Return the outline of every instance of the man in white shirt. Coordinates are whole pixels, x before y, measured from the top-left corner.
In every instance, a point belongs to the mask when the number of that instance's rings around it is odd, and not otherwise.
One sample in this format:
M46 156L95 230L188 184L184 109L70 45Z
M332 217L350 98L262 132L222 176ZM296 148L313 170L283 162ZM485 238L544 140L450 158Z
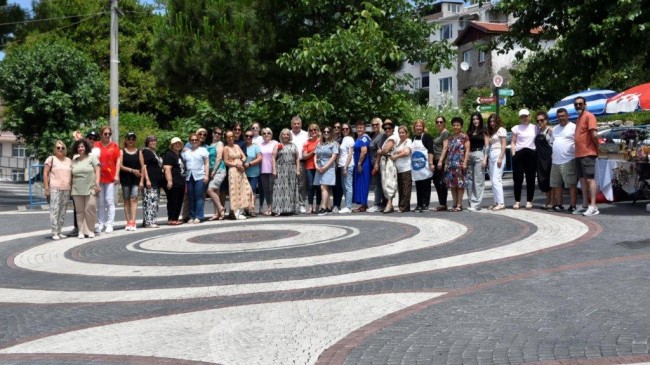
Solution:
M577 180L575 164L575 133L576 127L574 123L569 122L568 114L566 109L560 108L557 112L559 124L554 127L552 136L553 140L552 164L550 176L550 185L554 193L554 200L557 204L552 208L557 211L563 210L562 201L562 195L565 186L569 186L570 198L570 206L568 211L572 212L576 210L577 198Z
M302 129L302 119L298 116L294 116L291 120L291 124L292 142L296 147L298 151L301 162L301 171L299 179L300 205L300 213L306 213L305 205L305 201L307 201L307 193L306 184L307 178L306 174L305 161L302 156L303 152L303 145L305 144L309 137L308 133Z

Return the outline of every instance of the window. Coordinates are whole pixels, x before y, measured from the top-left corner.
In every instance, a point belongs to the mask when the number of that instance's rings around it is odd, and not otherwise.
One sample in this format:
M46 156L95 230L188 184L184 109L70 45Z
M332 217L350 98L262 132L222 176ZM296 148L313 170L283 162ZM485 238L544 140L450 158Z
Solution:
M24 170L20 169L12 169L12 181L20 182L25 181L24 174Z
M428 75L423 75L422 78L421 83L421 87L424 88L428 89L429 87L429 75L427 74Z
M485 62L485 52L483 51L479 51L479 58L478 60L479 64Z
M442 93L448 93L452 92L452 77L445 77L447 78L443 78L439 79L439 91Z
M450 12L455 13L459 13L460 11L460 4L447 4L447 11Z
M447 40L452 38L453 36L453 25L451 24L445 24L441 27L440 34L440 40Z
M12 157L25 157L25 145L23 144L13 144L12 147Z
M421 87L421 82L420 78L414 78L413 83L413 89L416 90L420 89Z
M472 53L472 50L467 51L463 52L463 61L470 65L471 67L472 63L472 59L471 57Z

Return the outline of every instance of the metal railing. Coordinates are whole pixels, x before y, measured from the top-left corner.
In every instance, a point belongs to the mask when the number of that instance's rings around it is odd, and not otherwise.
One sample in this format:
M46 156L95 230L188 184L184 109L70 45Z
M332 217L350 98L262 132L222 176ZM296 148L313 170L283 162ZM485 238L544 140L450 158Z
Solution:
M30 208L34 208L36 206L40 206L48 204L47 197L46 199L43 183L43 169L44 165L40 164L35 164L30 166L29 171L29 177L28 181L29 191Z

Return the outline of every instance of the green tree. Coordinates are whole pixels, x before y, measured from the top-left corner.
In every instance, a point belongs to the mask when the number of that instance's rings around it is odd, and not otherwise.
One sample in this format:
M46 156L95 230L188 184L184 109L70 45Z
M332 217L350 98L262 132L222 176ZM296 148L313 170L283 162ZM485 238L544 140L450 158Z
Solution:
M97 66L82 52L62 42L34 42L13 48L0 65L0 95L6 102L9 112L3 127L24 138L35 156L40 159L50 154L55 139L69 140L71 131L87 124L91 118L96 116L97 105L105 101L107 93Z
M650 77L650 49L643 46L650 37L650 0L626 1L595 0L586 2L581 0L540 0L532 2L525 0L501 0L497 6L501 11L512 14L518 18L511 28L510 34L503 38L506 49L512 49L517 42L539 51L541 42L548 39L557 39L554 48L536 54L513 74L516 83L532 85L530 92L521 98L522 102L532 107L541 107L550 105L568 94L590 87L602 87L620 90L647 81ZM543 37L534 38L529 37L530 29L543 28Z
M0 51L4 50L8 43L14 39L14 34L20 26L20 22L26 19L26 14L24 10L17 5L8 5L8 0L0 0Z

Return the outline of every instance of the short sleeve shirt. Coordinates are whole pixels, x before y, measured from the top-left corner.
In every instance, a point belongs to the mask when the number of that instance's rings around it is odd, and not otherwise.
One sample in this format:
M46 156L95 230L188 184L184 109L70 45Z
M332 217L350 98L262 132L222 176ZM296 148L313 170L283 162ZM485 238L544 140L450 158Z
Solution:
M398 173L406 172L411 170L411 153L409 152L405 157L399 158L395 160L395 166ZM412 140L407 138L404 142L398 142L395 149L396 153L400 152L406 149L412 149Z
M202 147L199 147L195 150L187 150L182 153L183 157L185 161L187 170L186 173L186 180L189 181L192 177L195 181L205 178L205 167L204 163L209 157L208 150Z
M157 156L155 152L146 148L142 150L144 163L146 167L148 177L151 184L152 188L157 188L162 186L163 175L162 174L162 163L161 158Z
M575 157L577 158L589 156L598 156L598 147L594 142L592 136L592 131L597 129L597 121L594 115L587 111L583 111L576 121L575 146Z
M575 145L576 127L574 123L568 122L566 126L556 125L553 129L552 137L553 139L552 150L553 148L552 157L552 163L558 165L564 164L575 159Z
M512 128L512 134L516 135L516 139L515 150L519 151L525 148L529 149L534 150L536 149L534 141L536 136L538 133L538 127L530 122L528 125L522 125L524 124L517 125Z
M273 150L279 142L272 140L267 143L262 142L260 145L260 149L262 156L261 173L272 173L273 165Z
M72 188L71 195L76 196L88 196L92 194L96 182L95 167L100 164L95 156L90 155L80 161L78 154L72 161Z
M316 150L316 147L319 143L320 142L318 138L313 139L315 140L308 140L304 143L301 156L305 154L310 153ZM315 165L313 155L312 157L305 160L305 165L306 169L315 169Z
M444 141L449 139L451 133L447 130L445 130L433 139L433 151L434 157L436 161L441 158L443 147Z
M185 163L182 157L178 155L172 151L168 151L163 160L163 166L171 166L172 185L176 187L185 186Z
M110 142L106 147L100 142L96 142L94 147L99 149L99 160L101 168L100 179L100 183L106 184L113 183L115 179L117 172L117 162L120 156L120 149L115 142Z
M500 150L501 148L501 138L506 137L507 137L507 132L504 127L500 127L489 139L490 149L496 149Z
M347 136L342 139L341 145L340 143L340 148L338 160L338 166L340 167L344 167L348 157L351 148L352 149L353 149L355 142L353 138L349 136Z
M46 165L50 166L49 180L49 184L50 188L54 188L60 190L69 191L71 188L71 176L72 160L66 156L63 161L59 160L57 157L51 156L46 159L45 164Z
M247 147L246 153L247 157L246 162L250 162L254 160L258 154L262 154L259 146L255 144L250 145L252 146ZM260 164L251 166L246 169L246 175L249 177L256 177L260 175Z
M331 159L333 155L339 153L339 145L335 141L331 141L333 142L319 144L316 148L316 156L317 162L319 167L323 167Z

